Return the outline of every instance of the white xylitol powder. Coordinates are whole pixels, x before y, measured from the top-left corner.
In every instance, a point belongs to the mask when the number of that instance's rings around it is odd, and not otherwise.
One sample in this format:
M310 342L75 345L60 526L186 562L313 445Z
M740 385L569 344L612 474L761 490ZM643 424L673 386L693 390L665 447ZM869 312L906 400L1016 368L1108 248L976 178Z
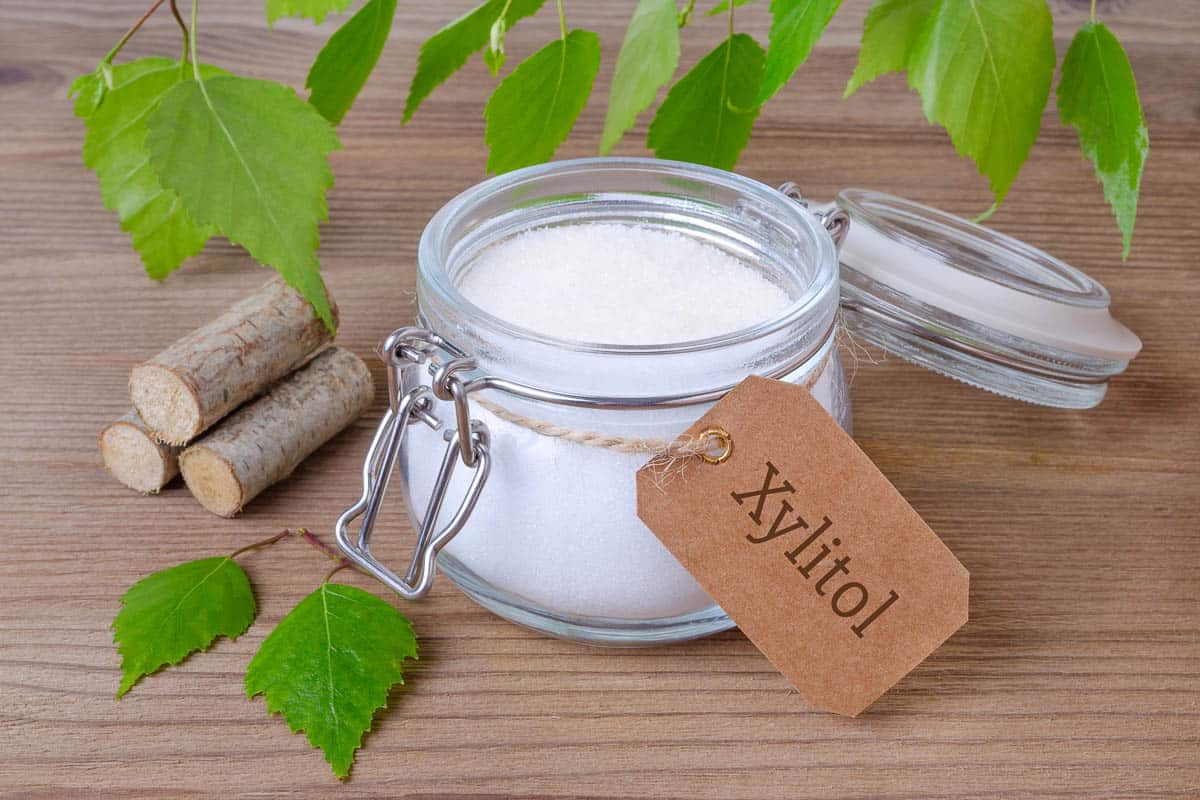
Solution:
M624 345L675 343L703 339L750 327L780 312L790 301L785 291L727 252L686 235L664 229L616 223L591 223L534 229L515 236L481 253L464 277L459 289L466 298L492 315L529 330L562 339Z
M569 617L666 618L708 609L713 600L636 516L635 472L649 457L643 453L625 453L550 437L497 417L475 402L471 412L491 431L492 471L471 517L444 551L497 590ZM591 223L529 230L486 250L465 272L459 289L472 303L517 326L562 339L613 344L664 344L704 339L753 326L780 312L790 302L786 293L738 258L686 235L658 228L612 223ZM445 445L439 433L414 424L404 451L405 471L418 518L424 514ZM638 426L636 435L670 440L704 410L686 408L669 412L620 412L622 426ZM598 414L592 409L536 406L527 413L544 414L570 429L595 430ZM472 471L456 469L441 520L444 524L465 492ZM609 393L644 394L644 377L618 375ZM829 406L835 370L827 370L813 393ZM443 405L438 414L453 420L453 409ZM655 375L656 384L672 376ZM503 394L490 399L505 404Z

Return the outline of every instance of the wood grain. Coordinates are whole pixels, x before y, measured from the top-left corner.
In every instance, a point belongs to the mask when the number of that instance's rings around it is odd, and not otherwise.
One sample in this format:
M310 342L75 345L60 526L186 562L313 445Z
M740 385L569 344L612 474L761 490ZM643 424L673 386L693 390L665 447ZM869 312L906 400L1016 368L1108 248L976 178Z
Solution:
M96 447L96 431L127 408L127 369L260 284L265 274L229 244L213 246L160 286L147 279L80 160L81 129L63 96L71 79L94 64L146 4L129 0L84 5L64 0L5 0L0 9L0 472L6 548L0 560L0 791L12 797L746 798L1132 798L1200 796L1200 345L1198 252L1200 11L1194 0L1114 0L1099 7L1128 48L1139 79L1153 140L1132 260L1122 265L1116 227L1074 139L1048 109L1042 138L993 224L1084 267L1110 288L1118 314L1144 338L1146 349L1093 412L1043 410L985 394L893 359L860 366L852 387L860 443L971 571L972 619L952 640L858 720L812 712L738 632L647 651L596 650L534 635L483 612L443 580L426 602L405 606L423 637L422 660L361 751L351 782L338 786L318 753L241 693L242 670L267 630L318 580L326 566L296 542L245 559L261 601L261 622L243 637L144 682L122 702L114 702L118 662L108 627L123 589L149 571L302 525L324 532L355 493L358 463L383 404L382 380L374 411L233 521L210 517L176 484L156 498L132 494L104 474ZM403 6L379 70L345 123L321 257L344 316L340 343L366 356L383 335L409 318L416 245L421 228L438 206L485 174L481 110L491 84L478 60L434 95L405 129L398 120L420 39L467 8L457 2ZM794 178L814 197L854 184L890 191L969 215L989 206L985 183L922 118L918 101L894 75L841 102L867 2L848 0L801 74L765 111L739 170L772 183ZM201 55L236 71L299 84L325 32L293 20L266 31L260 3L206 2L202 13ZM597 93L561 157L594 153L616 47L634 1L567 5L574 24L599 30L608 54ZM509 35L510 61L514 63L556 33L554 14L547 10ZM176 53L176 31L164 17L135 38L130 55ZM686 35L684 64L692 63L722 35L722 24L700 18ZM1054 2L1060 54L1089 4ZM744 29L764 33L765 3L738 12ZM408 532L392 528L385 554L400 555ZM640 153L645 122L620 150Z

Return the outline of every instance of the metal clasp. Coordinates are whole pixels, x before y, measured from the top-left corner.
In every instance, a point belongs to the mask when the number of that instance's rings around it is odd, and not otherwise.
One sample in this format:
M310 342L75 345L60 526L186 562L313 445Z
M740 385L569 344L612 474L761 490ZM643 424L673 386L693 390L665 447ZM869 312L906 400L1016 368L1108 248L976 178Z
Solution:
M361 497L337 519L334 535L340 549L351 561L407 599L414 600L425 596L435 579L435 556L463 527L474 508L490 471L490 433L484 423L470 418L469 391L458 373L474 368L474 361L441 337L423 328L401 328L389 335L380 349L388 369L389 407L380 422L364 460ZM443 432L446 446L428 505L418 527L416 543L408 569L403 578L378 561L370 551L371 536L409 424L415 419L438 431L443 422L433 413L434 398L454 402L457 428ZM461 461L475 472L455 513L440 529L436 527L457 462ZM429 363L433 385L416 384L408 388L405 383L407 369ZM362 516L356 540L351 536L349 525ZM440 363L433 358L439 350L450 356Z
M846 211L835 205L827 211L812 211L829 233L835 245L839 250L848 232L850 225L850 218ZM809 204L800 191L798 185L792 181L786 181L776 189L806 209L809 209Z

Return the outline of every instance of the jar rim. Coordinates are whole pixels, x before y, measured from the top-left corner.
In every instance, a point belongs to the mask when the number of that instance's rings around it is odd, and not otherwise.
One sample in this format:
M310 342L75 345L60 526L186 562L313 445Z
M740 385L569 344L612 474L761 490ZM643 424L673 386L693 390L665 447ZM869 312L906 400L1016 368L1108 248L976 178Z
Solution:
M556 161L519 169L483 180L455 196L438 210L423 229L418 248L418 271L424 285L437 295L439 301L509 335L562 350L626 356L648 356L698 352L746 343L798 324L808 317L815 321L821 318L830 293L837 294L839 286L837 249L829 233L815 215L783 193L757 180L732 172L690 163L645 157L596 157ZM732 190L770 206L772 224L799 229L816 244L817 251L812 278L798 296L780 310L753 325L711 337L677 342L642 344L618 344L561 338L526 328L490 313L464 296L451 277L447 262L452 224L485 200L501 192L519 193L541 179L578 174L609 174L622 172L649 173L675 180ZM829 328L836 324L836 316L830 318Z

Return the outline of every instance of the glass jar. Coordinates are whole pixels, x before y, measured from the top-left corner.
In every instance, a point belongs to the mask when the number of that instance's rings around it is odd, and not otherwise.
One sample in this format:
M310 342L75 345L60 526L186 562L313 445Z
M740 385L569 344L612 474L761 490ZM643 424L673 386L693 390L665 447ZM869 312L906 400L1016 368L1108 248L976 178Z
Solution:
M407 599L426 593L438 568L475 600L502 617L555 636L599 644L649 644L703 636L734 625L636 516L635 473L659 446L665 447L741 380L752 374L803 384L844 429L850 430L850 403L834 337L841 322L863 339L914 363L1002 395L1033 403L1076 409L1093 407L1142 346L1137 337L1110 314L1108 293L1089 276L1025 243L917 203L866 190L844 189L832 203L810 210L791 183L775 189L732 173L664 160L603 158L560 162L523 169L480 183L449 202L432 218L419 241L418 327L397 329L384 343L381 354L389 367L390 403L364 461L362 497L340 516L334 531L343 553ZM558 339L523 329L470 303L458 289L480 254L530 229L600 222L637 224L678 232L724 250L782 289L791 303L752 327L704 340L637 346ZM393 475L397 475L418 537L411 565L401 577L370 552L373 526ZM695 286L698 307L721 303L722 286ZM356 537L348 528L361 516Z
M420 239L417 289L420 327L454 347L454 352L430 355L428 365L444 364L459 353L470 357L469 369L455 373L470 390L469 416L486 429L490 473L468 519L437 560L440 570L480 604L503 617L553 635L595 643L632 644L681 640L725 630L734 624L636 516L635 473L651 455L595 443L607 440L671 442L728 390L752 373L806 384L828 412L849 430L850 406L834 338L839 296L836 244L820 218L783 193L729 172L658 160L605 158L556 163L513 172L481 183L452 200L433 217ZM593 223L627 223L673 230L724 250L784 290L791 302L780 312L749 328L702 340L656 345L624 345L554 339L498 319L467 300L457 288L481 252L529 229ZM443 433L426 424L410 425L397 455L407 505L419 531L443 469ZM448 480L446 498L465 497L476 474L460 467ZM455 400L429 396L428 414L441 420L456 420ZM438 378L429 369L410 364L404 386L432 386ZM694 299L699 306L720 303L722 287L697 285ZM845 218L840 212L824 218L835 231Z

